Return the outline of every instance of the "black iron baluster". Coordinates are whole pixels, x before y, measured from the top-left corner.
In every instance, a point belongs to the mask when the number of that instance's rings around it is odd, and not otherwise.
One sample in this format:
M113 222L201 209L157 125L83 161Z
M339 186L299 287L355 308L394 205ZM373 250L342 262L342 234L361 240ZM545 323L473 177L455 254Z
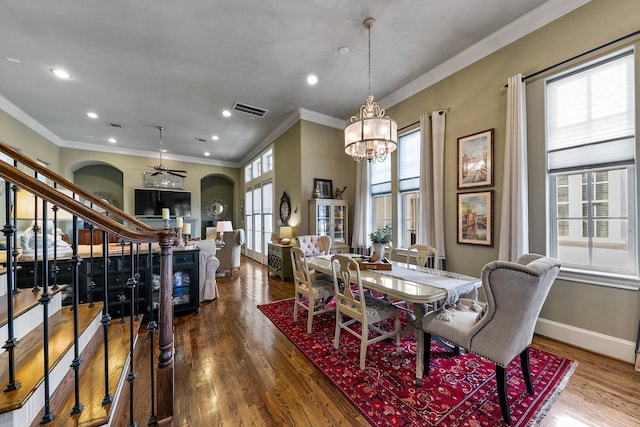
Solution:
M120 261L120 279L119 283L121 287L120 292L117 296L118 300L120 303L121 323L125 323L125 308L126 296L124 286L125 280L125 244L123 240L120 243L121 248Z
M134 384L136 376L134 365L134 319L135 291L138 283L135 277L134 246L130 241L131 269L132 276L127 281L127 286L130 290L131 299L130 306L130 317L129 315L130 323L129 327L130 343L130 358L129 373L127 377L130 387L129 411L130 417L129 427L136 427L136 424L134 420Z
M73 218L72 231L72 284L73 289L72 293L73 297L72 305L73 315L74 337L74 358L70 366L74 372L74 405L70 413L72 415L79 413L83 410L83 405L80 401L80 367L82 362L80 357L79 340L79 323L78 316L79 294L79 279L80 273L79 268L83 259L78 256L78 229L77 218L74 214Z
M49 291L48 270L48 250L46 242L47 234L47 201L44 199L42 203L43 207L43 237L42 254L43 272L44 270L42 293L39 301L43 307L43 330L44 346L43 350L44 362L44 414L40 420L40 424L45 424L50 422L54 419L55 415L51 410L50 403L50 375L49 371L50 367L49 360L49 304L52 298ZM35 245L37 248L37 239Z
M51 268L51 275L53 284L51 288L55 290L59 288L57 281L59 271L60 271L59 267L57 263L57 241L58 233L57 235L58 226L58 222L57 213L59 208L55 203L52 207L53 215L53 253L53 262ZM43 241L45 240L44 238L47 234L43 235ZM56 184L54 184L54 188L57 188ZM43 244L47 244L46 240Z
M89 264L89 274L87 288L87 298L89 307L94 307L93 300L93 294L95 287L95 283L93 279L93 269L94 267L93 258L94 260L93 253L94 238L93 231L94 229L93 224L89 223L88 227L89 231L90 255L91 262Z
M34 254L34 276L32 292L37 292L40 290L38 282L38 233L40 230L38 223L38 217L37 204L38 197L34 195L34 217L32 229L33 234ZM43 248L46 246L43 239ZM25 189L21 191L26 191Z
M150 384L150 393L151 413L148 420L148 424L152 425L157 423L157 417L155 411L155 385L154 340L154 332L157 328L157 324L154 320L153 281L153 265L152 244L148 243L147 264L147 277L147 292L148 312L149 320L147 325L149 337Z
M17 266L17 261L19 254L17 239L17 200L16 195L18 188L14 183L11 186L13 205L12 223L14 231L12 240L13 248L11 252L12 260L14 266ZM17 280L14 281L13 294L21 292L17 285ZM17 167L17 161L14 160L14 167ZM6 252L9 254L9 251Z
M6 350L8 355L8 366L9 380L4 392L16 390L22 385L16 378L15 353L14 353L17 342L15 338L14 323L14 303L13 299L15 282L16 282L14 269L17 264L11 255L12 251L12 246L15 242L16 229L11 223L11 216L10 211L7 207L6 211L6 223L3 228L3 232L6 237L7 282L7 339L2 348ZM5 207L11 206L11 198L10 183L5 181ZM15 201L15 190L13 194Z
M101 323L103 327L104 341L104 359L105 395L101 403L105 405L113 401L113 397L109 392L109 373L108 328L109 327L111 318L108 309L109 304L108 291L108 271L109 259L108 254L109 250L108 245L108 240L107 231L102 231L103 253L103 268L104 286L103 284L104 298L103 313Z

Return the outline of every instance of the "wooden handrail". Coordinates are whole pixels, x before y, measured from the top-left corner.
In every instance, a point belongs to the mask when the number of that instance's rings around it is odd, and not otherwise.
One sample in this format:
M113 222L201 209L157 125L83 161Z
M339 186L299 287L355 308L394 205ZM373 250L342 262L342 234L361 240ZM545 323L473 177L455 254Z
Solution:
M166 239L168 234L173 235L173 231L168 229L153 228L114 206L105 202L95 195L41 166L27 157L5 145L0 142L0 151L13 157L21 164L24 160L26 165L57 183L62 183L66 189L84 198L94 204L112 213L129 224L134 225L136 229L130 228L124 224L98 212L63 192L43 182L12 165L5 162L0 162L0 176L9 182L18 184L22 188L80 218L85 219L97 227L107 231L121 238L138 243L151 243Z
M78 218L89 221L94 226L125 240L136 243L159 243L161 254L160 262L161 280L158 332L158 346L160 351L157 374L157 395L162 396L157 415L157 424L162 425L171 425L173 416L174 382L174 359L172 286L173 270L172 259L174 232L169 228L154 228L121 210L36 162L19 152L0 142L0 151L11 157L19 164L23 164L37 173L49 179L65 190L72 192L73 196L67 194L59 188L53 187L31 175L4 161L0 161L0 176L8 182L22 188L40 198L74 215ZM105 210L122 220L124 224L111 218L76 200L76 195ZM124 225L129 224L132 228Z
M74 183L57 174L16 150L5 144L0 141L0 151L15 160L20 164L23 164L39 174L57 183L57 184L89 201L95 206L102 208L120 219L141 230L154 230L149 225L128 214L117 207L106 202L92 193L78 186ZM18 181L9 179L10 182L22 182ZM46 199L43 195L32 192ZM65 208L65 210L74 213L69 209ZM12 166L7 164L6 166Z

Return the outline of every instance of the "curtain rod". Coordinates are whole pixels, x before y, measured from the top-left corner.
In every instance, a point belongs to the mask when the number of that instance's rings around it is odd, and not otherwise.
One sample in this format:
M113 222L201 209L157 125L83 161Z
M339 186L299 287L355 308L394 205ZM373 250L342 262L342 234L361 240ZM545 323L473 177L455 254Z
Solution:
M414 122L404 126L403 127L398 129L398 132L402 131L406 129L416 125L420 123L419 119L418 121ZM441 109L437 111L439 115L443 115L445 113L449 111L449 108L445 108L447 109ZM428 117L431 118L431 114L429 114Z
M523 76L522 81L526 81L528 79L544 73L562 65L580 58L617 43L619 42L635 36L640 35L640 29L633 32L601 45L567 59L547 67L541 70L535 72L526 76ZM508 88L508 84L504 84L504 88Z

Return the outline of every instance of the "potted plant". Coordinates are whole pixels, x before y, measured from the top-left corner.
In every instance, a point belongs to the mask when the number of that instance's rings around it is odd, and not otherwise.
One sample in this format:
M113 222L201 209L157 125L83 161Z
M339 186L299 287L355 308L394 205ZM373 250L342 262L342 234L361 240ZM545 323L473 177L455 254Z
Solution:
M384 257L385 245L391 242L391 231L392 227L391 224L387 224L383 228L370 233L370 239L373 244L374 248L374 254L380 263Z

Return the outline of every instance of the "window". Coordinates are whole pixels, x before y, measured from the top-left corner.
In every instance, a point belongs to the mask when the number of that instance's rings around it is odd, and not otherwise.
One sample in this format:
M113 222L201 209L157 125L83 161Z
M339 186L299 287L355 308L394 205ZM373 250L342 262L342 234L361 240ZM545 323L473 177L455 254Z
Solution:
M392 224L392 210L391 187L391 163L390 158L382 162L374 162L370 163L369 168L371 179L371 193L373 209L372 228L374 230L382 229L386 224Z
M400 200L399 209L399 229L397 246L407 248L412 244L416 243L417 214L419 195L420 157L420 131L416 130L399 137L398 146L398 187Z
M635 148L635 122L633 52L627 51L550 79L546 86L547 160L551 199L550 254L560 259L565 267L581 270L637 275L635 216Z
M255 260L264 264L267 262L267 245L270 240L273 229L273 180L274 176L273 169L273 148L270 147L254 158L244 166L245 180L245 221L244 225L246 229L246 255Z

